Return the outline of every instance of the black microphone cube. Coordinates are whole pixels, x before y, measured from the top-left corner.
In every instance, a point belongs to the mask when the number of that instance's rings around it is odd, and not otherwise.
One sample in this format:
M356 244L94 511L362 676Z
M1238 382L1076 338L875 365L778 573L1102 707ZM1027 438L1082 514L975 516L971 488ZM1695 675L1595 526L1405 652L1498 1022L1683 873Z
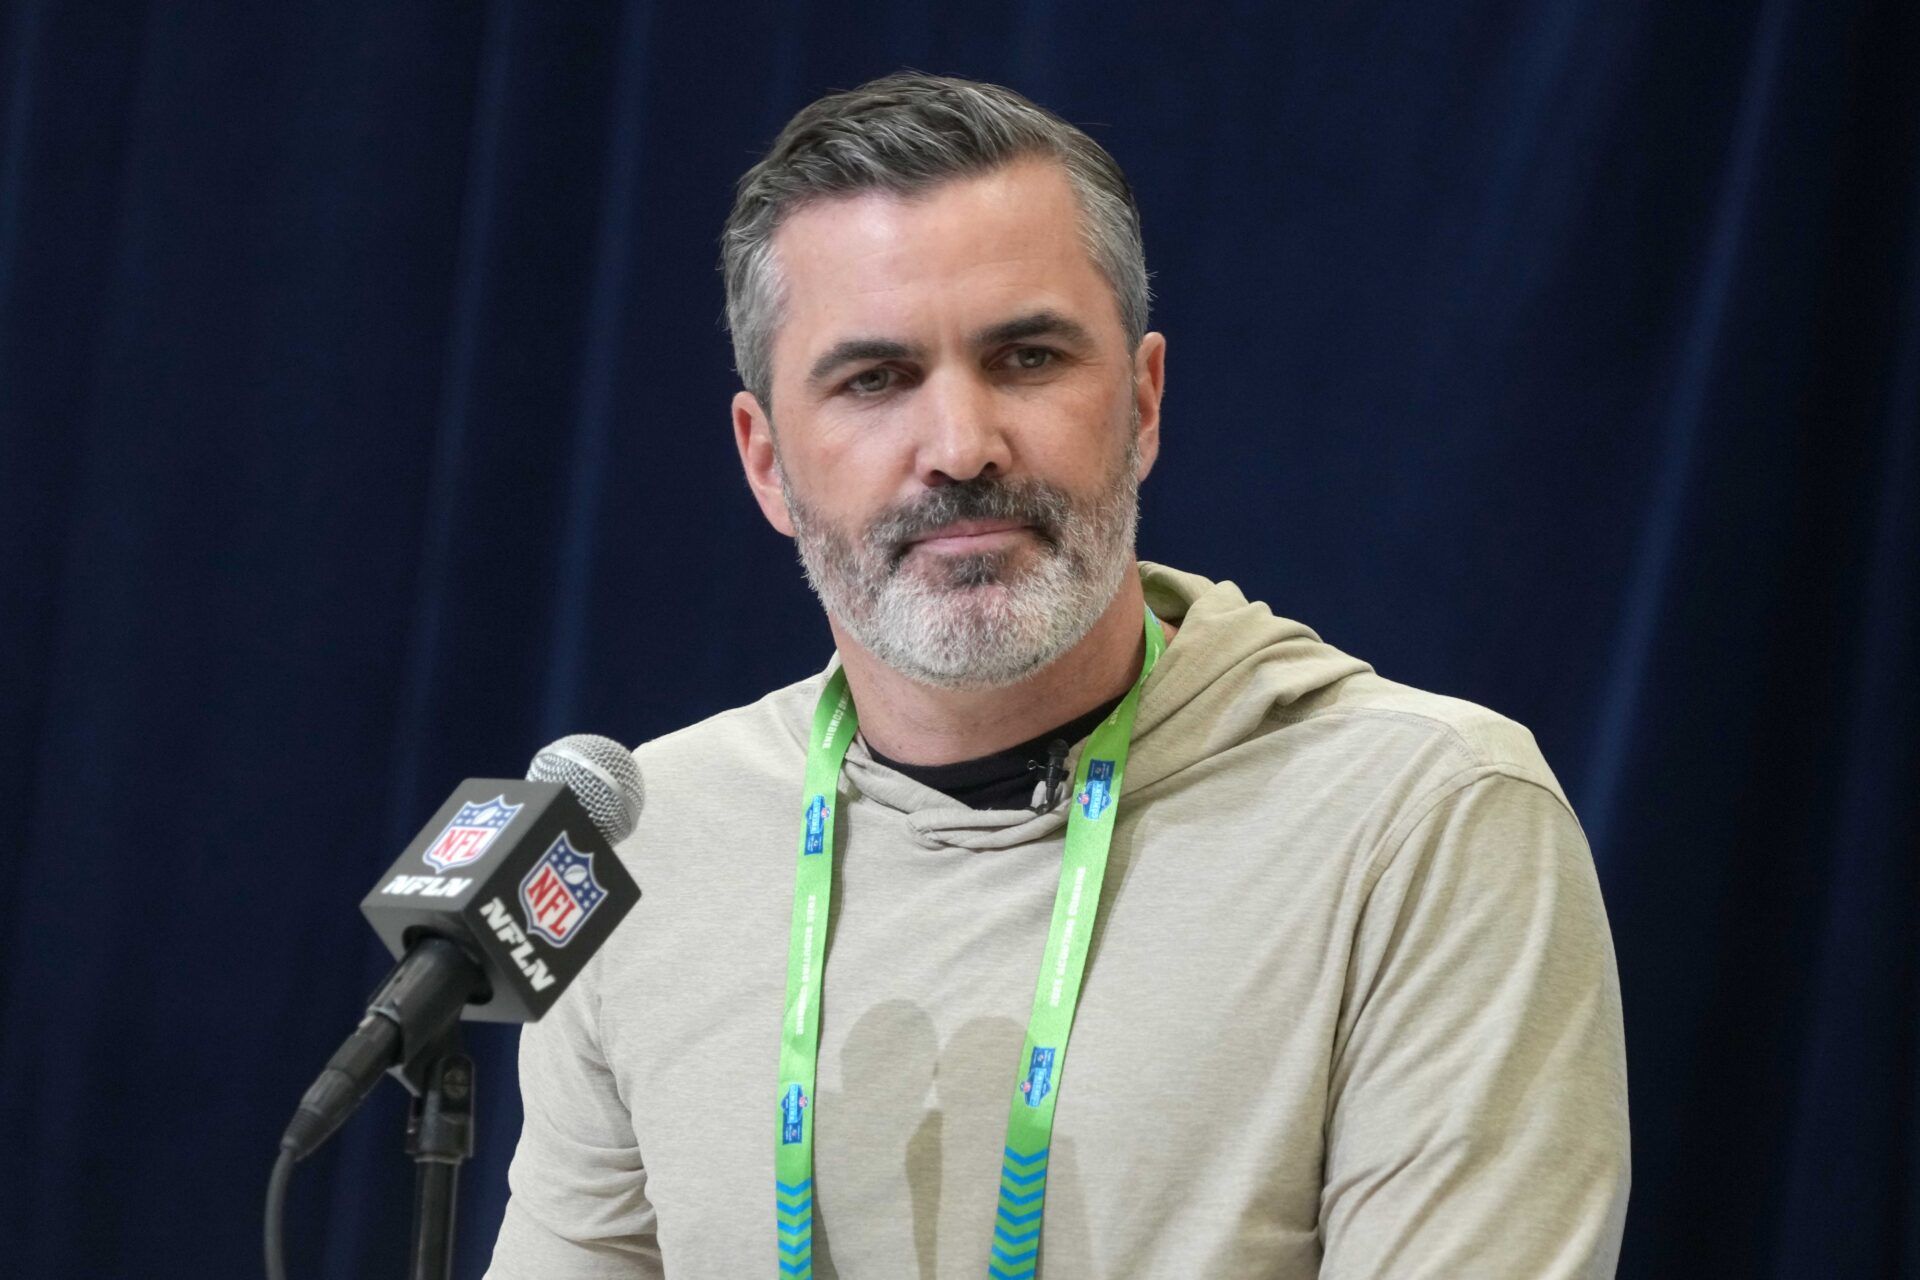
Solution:
M460 785L362 903L362 911L397 959L423 934L437 934L457 941L484 965L491 993L465 1007L462 1017L477 1021L524 1022L539 1019L638 900L641 892L574 794L562 784L511 779L469 779Z

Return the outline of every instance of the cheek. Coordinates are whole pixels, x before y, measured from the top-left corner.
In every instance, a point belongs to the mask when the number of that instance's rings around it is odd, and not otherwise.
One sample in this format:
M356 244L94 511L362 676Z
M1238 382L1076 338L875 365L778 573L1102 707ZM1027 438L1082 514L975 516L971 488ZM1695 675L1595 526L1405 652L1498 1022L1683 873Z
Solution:
M1123 455L1132 420L1130 387L1119 395L1106 385L1060 388L1058 395L1037 397L1020 405L1017 411L1024 463L1037 470L1067 470L1091 474L1104 469L1108 459Z
M881 429L842 431L829 428L812 440L805 451L789 458L788 479L794 490L811 510L825 515L843 529L859 528L883 509L899 501L909 487L902 478L911 479L911 453L901 444L902 434Z

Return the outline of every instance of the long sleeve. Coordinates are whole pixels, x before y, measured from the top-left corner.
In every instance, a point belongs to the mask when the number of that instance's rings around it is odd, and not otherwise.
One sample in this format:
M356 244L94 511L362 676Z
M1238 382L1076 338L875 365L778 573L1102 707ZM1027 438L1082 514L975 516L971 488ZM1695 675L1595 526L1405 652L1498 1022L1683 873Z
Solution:
M595 994L588 971L541 1020L522 1029L518 1068L524 1107L523 1130L509 1172L510 1198L488 1274L489 1280L643 1280L664 1275L655 1235L655 1216L646 1193L647 1175L628 1112L600 1050L594 1024Z
M1583 1280L1614 1275L1630 1179L1624 1048L1616 964L1592 861L1578 824L1554 791L1498 767L1472 770L1449 783L1382 859L1357 930L1331 1080L1321 1218L1325 1280L1472 1276L1479 1280Z

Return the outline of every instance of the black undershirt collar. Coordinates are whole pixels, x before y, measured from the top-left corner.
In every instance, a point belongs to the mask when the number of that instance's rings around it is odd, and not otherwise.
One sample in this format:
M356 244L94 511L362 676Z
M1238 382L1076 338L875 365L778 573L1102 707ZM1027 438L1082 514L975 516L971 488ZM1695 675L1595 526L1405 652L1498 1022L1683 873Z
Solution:
M918 765L896 761L867 746L875 761L974 809L1034 809L1035 788L1045 774L1050 754L1062 761L1072 744L1087 736L1124 699L1124 694L1056 728L1010 748L970 760L946 764Z

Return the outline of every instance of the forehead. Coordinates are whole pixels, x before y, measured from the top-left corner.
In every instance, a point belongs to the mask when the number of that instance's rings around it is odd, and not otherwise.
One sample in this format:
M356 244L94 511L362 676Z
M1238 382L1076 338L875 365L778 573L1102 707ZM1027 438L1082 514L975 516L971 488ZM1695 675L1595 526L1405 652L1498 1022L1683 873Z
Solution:
M776 372L812 347L854 335L937 340L942 331L970 331L1017 313L1049 309L1072 315L1092 330L1120 332L1117 302L1082 241L1080 205L1062 166L1050 160L1022 160L979 175L956 179L911 196L875 191L811 203L790 216L775 234L773 245L783 282L782 320L774 348Z

